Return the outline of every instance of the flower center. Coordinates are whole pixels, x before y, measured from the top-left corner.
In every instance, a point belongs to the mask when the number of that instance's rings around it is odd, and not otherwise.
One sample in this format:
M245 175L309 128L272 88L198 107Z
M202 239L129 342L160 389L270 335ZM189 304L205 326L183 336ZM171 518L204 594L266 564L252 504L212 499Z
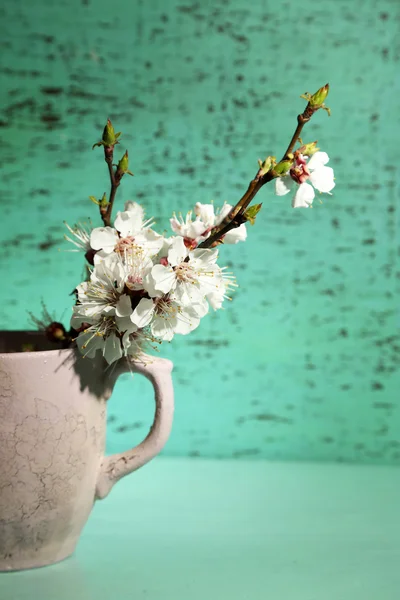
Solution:
M166 319L173 318L177 315L181 308L174 302L170 298L166 297L167 298L155 298L155 311L158 316L166 318Z
M197 243L196 239L191 238L187 237L184 237L183 239L185 247L189 249L189 250L193 250L197 247L198 243Z
M114 251L118 254L122 256L124 256L126 252L132 249L135 245L135 238L131 236L128 236L124 238L120 238L115 246Z
M174 270L177 280L181 282L191 283L195 283L196 279L195 274L191 266L184 262L176 266Z
M83 330L86 333L91 333L91 336L82 347L82 349L85 349L94 337L101 337L104 339L114 332L118 337L119 333L116 328L115 319L109 316L104 316L99 322L89 326Z
M295 165L290 169L290 175L296 183L301 184L307 181L310 176L310 172L307 166L306 161L302 155L297 156Z
M143 279L140 275L136 274L129 274L126 280L126 286L131 290L135 290L142 289L143 287Z

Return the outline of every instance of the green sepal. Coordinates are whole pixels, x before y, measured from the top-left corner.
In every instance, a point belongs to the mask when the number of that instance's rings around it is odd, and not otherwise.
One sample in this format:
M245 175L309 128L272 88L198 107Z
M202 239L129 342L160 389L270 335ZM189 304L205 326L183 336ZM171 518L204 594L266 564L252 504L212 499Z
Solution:
M311 156L320 150L320 148L317 148L317 141L314 142L305 144L304 144L299 148L296 150L301 154L307 156Z
M263 161L259 159L258 161L259 167L259 172L261 175L265 175L272 168L276 165L276 157L272 156L269 156Z
M124 154L120 160L119 161L117 167L117 171L120 175L127 174L133 176L133 174L129 169L129 165L128 150L126 150Z
M109 204L109 202L107 200L106 194L105 192L100 200L95 199L97 198L93 196L89 196L89 198L90 200L101 208L106 208Z
M252 225L256 224L255 223L256 217L260 210L261 210L262 204L263 203L259 203L259 204L254 205L247 208L243 215L246 220L247 221Z
M280 177L286 175L288 171L289 171L293 164L293 160L289 159L289 160L284 159L286 160L281 161L274 166L273 170L275 175Z

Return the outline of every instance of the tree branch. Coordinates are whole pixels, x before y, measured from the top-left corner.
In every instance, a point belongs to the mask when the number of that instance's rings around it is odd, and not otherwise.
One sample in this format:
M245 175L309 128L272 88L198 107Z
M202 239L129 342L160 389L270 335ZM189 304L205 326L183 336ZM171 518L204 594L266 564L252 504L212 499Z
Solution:
M245 221L243 214L260 189L267 183L271 181L278 176L272 168L266 173L262 174L260 168L253 180L249 184L248 188L245 193L222 222L216 227L212 231L210 236L197 247L201 248L210 248L222 242L221 238L230 230L240 226ZM297 118L297 127L283 156L281 161L288 160L300 135L305 124L310 120L316 110L309 101L303 113L299 114Z

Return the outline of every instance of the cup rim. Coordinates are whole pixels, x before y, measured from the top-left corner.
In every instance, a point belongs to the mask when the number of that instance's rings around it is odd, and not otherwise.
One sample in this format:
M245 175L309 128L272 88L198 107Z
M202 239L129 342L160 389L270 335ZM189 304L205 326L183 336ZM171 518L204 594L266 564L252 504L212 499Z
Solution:
M60 348L62 349L46 350L30 351L8 352L0 352L0 358L2 359L6 357L12 357L14 358L18 356L25 357L29 356L31 357L36 356L34 357L39 357L44 355L48 356L49 355L59 355L62 353L67 353L75 350L72 348Z

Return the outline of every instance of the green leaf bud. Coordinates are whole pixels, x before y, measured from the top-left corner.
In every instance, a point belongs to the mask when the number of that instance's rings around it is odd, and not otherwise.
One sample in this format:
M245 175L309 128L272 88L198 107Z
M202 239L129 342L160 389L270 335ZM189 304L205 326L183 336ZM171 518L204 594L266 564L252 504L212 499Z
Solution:
M257 215L261 209L262 205L262 203L261 203L248 207L250 208L247 208L243 215L246 221L250 222L251 225L254 225L256 218Z

